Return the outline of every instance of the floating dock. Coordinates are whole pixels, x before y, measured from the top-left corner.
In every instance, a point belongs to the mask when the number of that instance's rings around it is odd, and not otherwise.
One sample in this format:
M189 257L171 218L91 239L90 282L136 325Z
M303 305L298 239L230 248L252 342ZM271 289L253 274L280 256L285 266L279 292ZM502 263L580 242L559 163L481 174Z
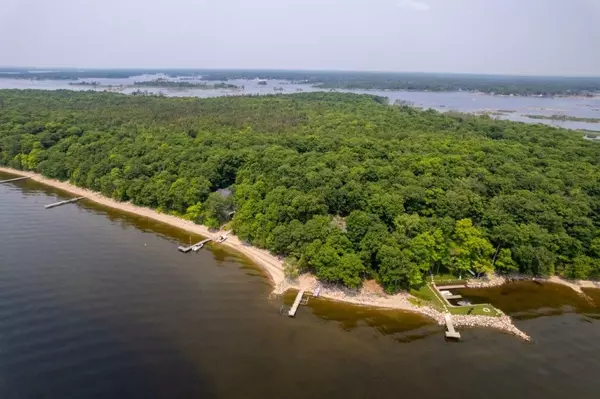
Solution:
M446 290L442 290L444 291L440 291L441 296L447 300L460 299L462 298L462 296L457 294L452 294L450 291Z
M446 325L447 330L445 333L446 338L455 339L460 339L461 337L460 333L456 332L454 328L452 321L451 315L448 313L444 314Z
M197 252L199 250L207 243L213 240L209 238L190 246L179 246L178 249L180 252L187 253L191 251Z
M300 290L298 293L292 306L288 313L288 316L293 317L294 317L296 313L298 308L300 305L303 298L304 292L304 290Z
M81 200L85 198L86 197L80 197L72 199L63 201L51 204L45 206L46 209L49 209L63 205L74 203Z
M29 179L29 177L18 177L20 178L15 178L2 181L0 181L0 185L1 184L7 183L20 181L22 180Z

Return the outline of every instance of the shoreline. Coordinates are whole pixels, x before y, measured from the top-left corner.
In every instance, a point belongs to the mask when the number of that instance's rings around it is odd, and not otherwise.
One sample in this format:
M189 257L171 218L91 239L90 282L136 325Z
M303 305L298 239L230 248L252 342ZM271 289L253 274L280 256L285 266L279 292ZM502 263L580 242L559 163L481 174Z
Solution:
M483 281L473 280L471 279L467 281L467 288L490 288L504 285L514 280L521 281L535 280L543 282L551 283L565 286L570 288L581 295L585 295L582 289L585 288L600 289L600 281L586 280L569 280L557 275L545 278L528 276L517 274L514 275L502 276L495 275L490 279Z
M285 277L283 261L265 250L257 248L243 242L236 236L230 232L222 230L212 231L208 228L176 216L165 214L149 208L139 206L126 202L119 202L104 196L100 193L78 187L70 183L48 178L34 172L19 170L0 166L0 172L11 175L28 177L34 181L86 199L101 205L139 216L148 218L171 226L179 229L209 238L217 237L224 234L228 234L228 239L220 244L232 249L247 257L265 272L273 285L272 295L280 295L290 289L313 292L319 284L321 288L320 297L339 302L347 303L355 305L398 310L417 313L432 319L439 325L445 325L444 314L429 306L416 306L408 300L413 296L406 292L402 292L392 295L385 294L379 287L374 288L372 284L365 283L360 290L352 290L341 287L319 283L314 275L305 274L293 281ZM476 316L454 316L454 324L458 326L495 328L529 341L530 337L515 327L508 315L498 317Z
M129 213L158 221L191 233L197 234L207 238L212 238L227 233L229 238L221 244L234 249L248 257L264 269L275 286L279 285L285 279L283 266L283 262L276 257L264 250L245 244L234 235L222 230L212 231L205 226L196 224L190 221L171 215L165 214L149 208L139 206L126 202L120 202L106 197L100 193L78 187L68 182L63 182L45 177L35 172L23 171L5 167L0 167L0 172L8 174L27 177L36 182L82 197L98 204Z

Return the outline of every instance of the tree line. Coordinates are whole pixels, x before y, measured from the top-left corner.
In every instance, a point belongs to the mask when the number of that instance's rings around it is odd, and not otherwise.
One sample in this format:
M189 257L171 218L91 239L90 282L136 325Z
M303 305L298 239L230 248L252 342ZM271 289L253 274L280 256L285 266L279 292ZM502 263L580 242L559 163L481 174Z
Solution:
M385 98L363 95L332 93L302 93L287 95L223 97L210 99L130 96L115 93L0 90L0 164L33 171L103 193L111 198L154 208L215 228L227 224L241 239L285 257L288 274L311 270L322 280L356 287L366 278L375 278L390 292L421 285L428 273L451 273L457 276L514 271L535 275L559 274L571 278L600 278L600 145L583 140L578 133L542 125L531 125L462 114L418 110L405 106L388 106Z

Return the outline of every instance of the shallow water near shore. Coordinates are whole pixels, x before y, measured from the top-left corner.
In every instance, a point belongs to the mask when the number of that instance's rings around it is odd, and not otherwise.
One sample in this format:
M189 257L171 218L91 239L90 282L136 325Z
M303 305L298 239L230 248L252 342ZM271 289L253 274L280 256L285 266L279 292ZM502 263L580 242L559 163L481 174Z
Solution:
M600 289L583 289L587 296L581 295L569 287L555 283L535 281L517 281L496 287L479 289L473 288L457 290L460 295L474 303L490 303L515 319L526 319L550 315L556 315L568 313L587 314L600 314Z
M0 398L53 397L233 398L368 397L393 398L403 395L450 398L565 397L596 398L600 387L597 377L600 367L600 320L573 312L517 320L517 326L532 336L534 342L529 344L507 334L487 329L462 329L463 342L445 342L442 328L420 315L397 311L372 309L317 299L300 308L295 319L279 315L280 306L293 300L293 291L280 297L270 297L272 287L262 271L234 252L210 246L196 254L183 255L176 251L176 246L199 238L154 221L106 208L87 201L47 210L43 206L66 197L60 192L30 181L0 186Z

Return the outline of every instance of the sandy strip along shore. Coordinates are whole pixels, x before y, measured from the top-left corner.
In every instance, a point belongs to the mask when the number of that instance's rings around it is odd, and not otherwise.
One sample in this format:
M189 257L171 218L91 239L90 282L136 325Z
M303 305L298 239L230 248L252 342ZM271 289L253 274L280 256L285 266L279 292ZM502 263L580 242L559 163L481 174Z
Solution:
M228 232L221 231L217 232L211 231L206 227L178 217L161 213L151 209L124 202L118 202L93 191L81 188L69 183L47 178L37 173L17 170L12 168L0 167L0 172L21 176L26 176L35 181L87 199L102 205L158 221L186 231L210 238L219 236ZM404 310L422 314L433 319L439 324L444 324L443 314L432 308L415 306L409 301L410 295L406 293L400 293L393 295L389 295L371 290L365 287L357 291L327 285L322 288L320 296L332 300L366 306L381 308ZM274 294L280 294L289 289L304 289L308 291L314 290L318 283L314 276L304 275L293 281L286 279L282 260L267 251L252 246L243 242L236 236L230 233L226 241L220 244L233 249L243 254L264 269L269 276L274 286ZM459 325L476 326L497 328L516 335L525 339L529 338L516 329L508 317L504 315L502 322L476 316L462 316Z

